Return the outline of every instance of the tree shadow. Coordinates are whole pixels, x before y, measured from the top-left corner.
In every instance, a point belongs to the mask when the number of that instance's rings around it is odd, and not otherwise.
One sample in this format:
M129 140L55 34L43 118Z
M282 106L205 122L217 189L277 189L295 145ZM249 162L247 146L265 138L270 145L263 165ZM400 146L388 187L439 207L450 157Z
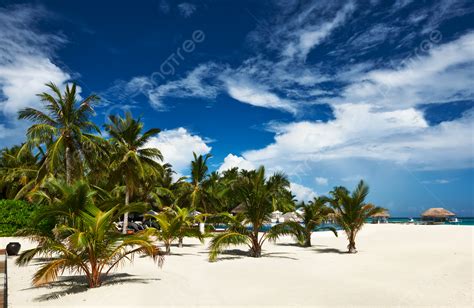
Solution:
M288 253L282 252L271 252L273 253L268 253L262 254L262 257L279 258L285 259L298 260L298 258L286 256L283 256Z
M71 294L75 294L87 292L89 289L87 280L85 276L62 276L60 280L39 286L22 289L23 290L27 290L41 288L48 289L61 288L59 289L36 297L33 300L37 302L41 302L58 299L59 298ZM133 275L125 273L117 273L115 274L110 274L103 278L101 287L127 283L139 283L146 284L152 281L159 281L159 278L137 278Z
M280 246L295 247L297 247L304 248L304 247L296 243L277 243L274 245Z
M348 254L348 252L347 251L343 251L339 249L331 248L317 248L313 250L319 253L329 253L344 254Z

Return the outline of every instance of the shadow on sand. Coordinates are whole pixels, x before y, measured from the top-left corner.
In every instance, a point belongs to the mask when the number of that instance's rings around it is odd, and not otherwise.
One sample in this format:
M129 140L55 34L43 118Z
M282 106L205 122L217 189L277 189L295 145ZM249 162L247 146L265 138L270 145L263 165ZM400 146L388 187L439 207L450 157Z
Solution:
M314 252L323 253L329 253L344 254L348 254L348 252L333 248L317 248L312 250L316 251Z
M63 296L85 292L89 290L87 281L84 276L63 276L57 281L37 287L33 287L24 289L23 290L35 289L40 288L45 289L49 289L52 291L34 298L34 301L41 302L57 299ZM151 281L158 281L158 278L136 278L135 275L131 275L126 273L117 273L115 274L109 274L107 277L103 278L102 287L126 283L140 283L145 284ZM54 290L55 288L59 288L59 290Z
M226 250L221 253L215 262L230 260L246 258L246 257L251 258L248 251L245 251L237 249L232 249L234 250ZM273 252L271 253L262 253L262 258L280 258L284 259L299 260L295 257L285 256L289 253L285 252Z

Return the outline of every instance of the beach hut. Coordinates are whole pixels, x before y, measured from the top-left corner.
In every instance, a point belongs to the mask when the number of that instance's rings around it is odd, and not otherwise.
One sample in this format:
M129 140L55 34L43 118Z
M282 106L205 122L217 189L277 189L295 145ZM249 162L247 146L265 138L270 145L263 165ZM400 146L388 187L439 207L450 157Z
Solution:
M246 207L244 203L242 203L240 204L233 209L231 210L231 214L236 215L240 213L242 213L246 211Z
M279 222L292 221L299 221L301 220L295 212L289 212L284 214L279 218Z
M283 213L282 212L277 210L277 211L272 212L271 217L271 222L274 223L278 221Z
M389 211L383 211L383 212L375 214L371 216L372 222L373 224L388 223L388 219L390 216L388 212Z
M443 223L448 222L448 221L456 216L457 215L443 208L430 208L421 214L421 217L422 221L430 223Z

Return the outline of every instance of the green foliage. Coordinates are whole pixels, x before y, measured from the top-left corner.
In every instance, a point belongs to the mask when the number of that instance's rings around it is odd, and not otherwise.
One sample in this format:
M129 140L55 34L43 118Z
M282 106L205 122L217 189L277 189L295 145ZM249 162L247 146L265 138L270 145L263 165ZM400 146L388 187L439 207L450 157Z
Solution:
M116 206L104 211L95 206L94 192L90 190L86 183L79 182L72 187L63 187L62 190L66 192L66 198L58 203L51 205L54 209L56 205L62 204L64 208L51 211L51 215L59 221L58 225L53 229L53 236L40 234L32 234L32 238L38 242L38 247L29 250L23 251L15 263L19 265L26 265L36 256L48 257L48 261L41 266L33 277L33 285L39 285L51 282L57 279L62 272L67 269L81 273L85 275L91 288L100 286L103 278L112 270L126 260L131 260L135 254L142 254L150 256L161 265L163 258L158 249L153 243L153 230L149 229L132 235L123 235L115 231L114 223L122 213L122 207ZM69 200L78 199L77 205L68 205ZM47 215L47 211L42 214Z
M223 219L229 227L224 233L216 235L211 241L209 256L209 261L214 261L224 248L231 245L246 244L250 247L249 255L253 257L261 257L262 246L266 240L275 241L280 235L289 234L289 229L278 225L273 226L268 232L259 232L262 226L271 219L271 213L280 207L282 196L289 186L289 181L283 174L277 173L271 176L267 179L265 175L265 170L263 166L256 170L250 171L241 171L235 182L234 192L239 195L239 199L244 208L243 212L235 217L228 215L221 215ZM251 231L245 227L250 224L252 227Z
M370 188L361 180L358 184L355 190L351 193L345 187L337 187L331 192L332 196L331 204L335 210L335 218L336 222L346 233L349 242L348 247L348 253L353 253L357 252L355 244L355 239L357 234L363 226L368 218L373 215L385 211L385 209L365 202L367 196Z
M154 219L159 225L159 230L156 230L156 236L165 243L166 253L170 253L170 247L173 241L179 240L181 246L183 238L188 237L192 237L197 238L203 241L204 235L200 233L199 229L195 226L197 222L201 221L201 217L198 216L194 217L189 209L185 208L180 208L176 206L175 208L165 208L161 213L154 215L146 215L146 216Z
M0 200L0 236L12 236L18 231L29 226L37 208L37 206L28 202L19 200Z

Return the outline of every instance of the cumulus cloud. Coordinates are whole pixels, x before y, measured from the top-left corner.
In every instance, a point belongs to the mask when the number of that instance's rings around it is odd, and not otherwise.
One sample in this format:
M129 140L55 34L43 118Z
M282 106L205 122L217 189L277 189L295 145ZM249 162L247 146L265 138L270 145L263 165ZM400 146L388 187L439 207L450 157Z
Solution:
M298 202L303 202L301 201L307 202L311 200L315 197L317 197L317 195L311 188L295 183L290 183L290 188L291 192L295 195L295 197Z
M176 171L180 174L187 174L189 171L190 162L193 160L193 151L198 155L204 155L211 152L212 147L208 146L205 140L200 136L191 134L189 131L181 127L180 128L169 130L165 130L158 134L158 136L151 138L146 147L154 147L160 150L164 157L164 162L171 164Z
M287 170L295 169L295 165L324 160L330 160L352 158L358 158L387 161L412 165L421 168L434 168L467 167L472 166L472 148L474 148L473 127L473 112L468 112L460 119L430 127L425 121L421 112L413 108L393 111L379 111L368 105L347 104L335 107L335 119L325 123L304 121L278 125L273 128L277 131L274 143L261 149L244 152L243 157L255 164L285 165Z
M251 170L255 169L255 166L249 161L240 156L237 156L232 154L228 154L225 158L224 161L218 169L218 173L219 171L221 173L225 171L236 167L242 170Z
M14 6L0 9L0 118L5 119L0 136L0 144L5 145L12 141L17 143L19 139L13 140L11 138L23 135L25 126L15 122L17 112L21 109L27 107L39 107L39 101L36 94L45 91L44 84L51 81L60 86L64 84L70 77L69 73L55 64L52 60L55 49L66 42L65 37L58 35L41 33L35 29L35 24L39 20L47 17L51 18L50 14L40 7L26 6Z

